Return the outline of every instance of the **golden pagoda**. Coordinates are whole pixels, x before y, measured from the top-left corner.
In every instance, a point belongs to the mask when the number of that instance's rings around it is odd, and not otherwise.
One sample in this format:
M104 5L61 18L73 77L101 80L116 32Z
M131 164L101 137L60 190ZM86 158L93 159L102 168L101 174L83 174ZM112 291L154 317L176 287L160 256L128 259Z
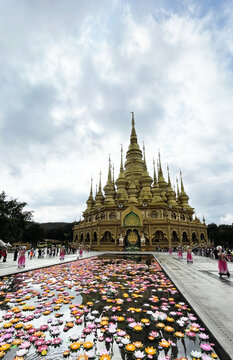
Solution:
M109 159L108 176L106 184L102 189L100 172L99 185L94 198L91 182L90 194L86 202L87 207L83 214L83 219L75 224L73 230L73 241L77 244L87 245L93 250L143 250L154 251L160 248L183 246L194 246L207 244L207 229L204 218L202 223L194 214L194 210L189 204L189 198L185 192L181 170L180 174L180 184L177 178L177 188L172 188L170 177L169 168L167 168L168 174L166 182L163 174L160 155L158 153L157 174L154 161L154 172L152 180L147 168L144 143L142 152L138 144L135 126L134 114L132 112L132 125L129 148L126 154L125 166L123 163L123 151L121 146L121 163L118 179L114 180L110 156Z

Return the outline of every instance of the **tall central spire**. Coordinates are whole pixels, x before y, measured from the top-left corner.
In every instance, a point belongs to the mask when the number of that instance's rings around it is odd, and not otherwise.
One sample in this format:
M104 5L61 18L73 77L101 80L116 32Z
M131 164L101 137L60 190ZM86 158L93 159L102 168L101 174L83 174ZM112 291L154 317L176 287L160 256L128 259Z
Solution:
M136 187L139 187L139 180L142 174L144 167L144 162L142 158L142 151L141 151L137 141L137 136L135 128L135 125L134 112L132 112L131 126L132 126L131 130L130 141L129 147L126 155L125 170L125 175L128 181L130 181L131 177L133 176L135 183Z
M134 112L131 112L132 116L132 120L131 121L132 125L131 134L130 140L131 144L137 144L137 137L135 127Z

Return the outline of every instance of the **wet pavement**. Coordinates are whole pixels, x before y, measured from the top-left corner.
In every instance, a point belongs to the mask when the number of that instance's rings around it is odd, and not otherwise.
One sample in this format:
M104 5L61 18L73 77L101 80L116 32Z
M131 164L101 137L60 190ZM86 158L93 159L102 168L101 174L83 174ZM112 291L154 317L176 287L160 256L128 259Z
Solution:
M218 275L218 266L217 261L212 259L198 256L194 256L194 264L187 264L185 259L177 260L177 254L169 255L166 253L150 253L155 256L175 284L189 302L211 332L233 360L233 263L228 263L229 270L232 276L229 279L225 277L220 279ZM0 276L10 275L15 273L53 265L76 260L77 254L66 256L64 261L60 261L59 257L55 257L38 259L36 258L30 259L26 256L26 265L25 269L18 269L17 262L13 262L13 254L8 254L7 263L0 263ZM100 255L102 253L90 251L83 254L83 258Z

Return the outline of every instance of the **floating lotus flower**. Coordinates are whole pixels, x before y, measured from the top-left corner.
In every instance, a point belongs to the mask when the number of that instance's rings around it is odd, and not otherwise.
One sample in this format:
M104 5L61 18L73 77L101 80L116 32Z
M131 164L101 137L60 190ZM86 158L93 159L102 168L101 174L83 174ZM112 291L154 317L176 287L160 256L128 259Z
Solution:
M65 357L69 357L70 356L70 352L71 351L67 350L63 352L63 356Z
M80 342L74 342L71 344L70 345L71 350L76 351L80 348L81 344Z
M133 342L133 345L138 349L142 348L143 347L143 343L140 341L137 341Z
M185 337L184 333L180 332L181 331L177 331L173 334L178 338L184 338Z
M187 331L186 334L189 338L195 338L196 337L196 333L191 331Z
M0 347L0 351L4 352L8 350L9 350L11 345L6 343L4 345L3 343Z
M144 358L145 357L145 353L144 352L140 350L136 350L133 354L133 355L136 360L140 360Z
M125 351L128 352L134 352L136 348L136 346L134 344L130 343L125 346Z
M99 360L111 360L111 356L109 354L106 350L102 350L99 357Z
M174 328L170 326L165 326L164 329L165 331L170 333L174 331Z
M147 347L146 346L145 351L148 355L154 356L156 353L156 349L152 347Z
M159 342L159 345L164 348L169 348L170 346L170 342L169 342L164 339L161 339L163 340Z
M210 352L212 349L211 345L207 343L202 343L201 342L200 347L203 351Z
M94 343L90 341L88 341L84 343L83 346L85 349L91 349L93 347Z

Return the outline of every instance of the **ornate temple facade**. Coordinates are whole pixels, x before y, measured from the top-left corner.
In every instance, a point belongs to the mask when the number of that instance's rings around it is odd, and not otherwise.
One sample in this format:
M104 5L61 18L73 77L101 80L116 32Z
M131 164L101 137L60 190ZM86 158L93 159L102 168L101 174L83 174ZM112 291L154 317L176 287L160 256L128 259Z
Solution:
M176 189L172 187L168 168L167 180L165 180L162 169L160 154L157 163L157 172L154 165L153 179L148 173L145 155L145 148L141 151L137 139L135 127L134 115L132 112L132 126L129 147L126 156L125 164L123 166L123 152L121 148L121 164L118 178L114 181L110 158L107 182L102 191L100 173L99 186L94 197L91 183L90 196L86 202L87 206L83 214L83 219L73 225L73 241L77 244L84 244L95 250L149 250L153 251L159 248L176 247L180 245L192 246L203 245L207 243L207 230L204 217L202 223L194 214L194 210L189 204L189 199L184 188L181 171L179 184L178 179Z

